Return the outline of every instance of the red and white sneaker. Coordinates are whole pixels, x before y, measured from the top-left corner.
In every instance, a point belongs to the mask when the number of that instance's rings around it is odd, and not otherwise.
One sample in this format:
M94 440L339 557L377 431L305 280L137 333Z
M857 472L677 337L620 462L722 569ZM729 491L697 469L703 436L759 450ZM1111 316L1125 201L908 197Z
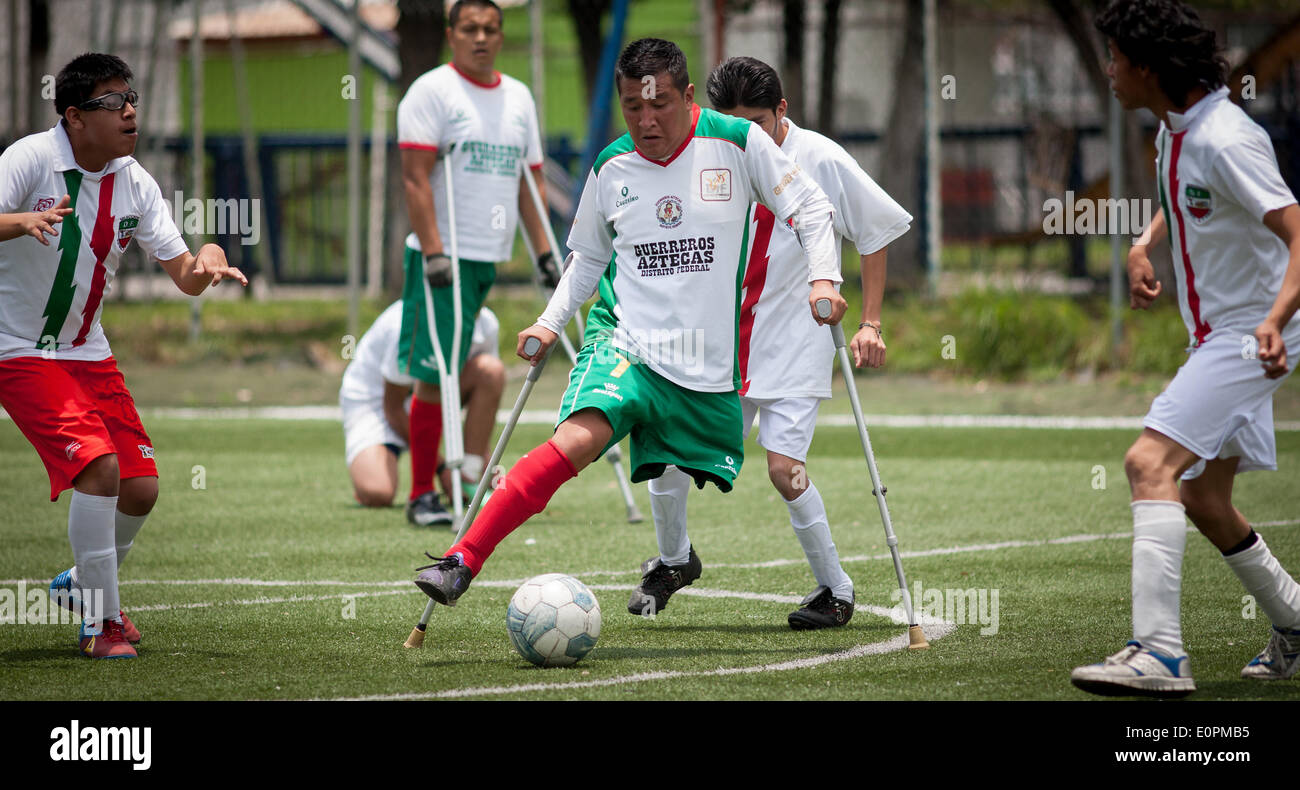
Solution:
M125 636L123 624L113 620L108 620L103 623L99 633L94 633L82 623L79 638L79 646L82 653L89 658L102 659L113 659L136 658L138 653Z
M122 620L123 635L131 645L138 644L141 640L141 635L139 630L130 619L123 611L119 610L119 615Z
M74 582L72 578L72 569L69 568L54 578L49 585L49 592L52 599L58 604L78 614L84 615L81 590ZM132 644L138 644L141 640L141 633L123 611L119 610L119 615L123 622L123 629L126 639Z

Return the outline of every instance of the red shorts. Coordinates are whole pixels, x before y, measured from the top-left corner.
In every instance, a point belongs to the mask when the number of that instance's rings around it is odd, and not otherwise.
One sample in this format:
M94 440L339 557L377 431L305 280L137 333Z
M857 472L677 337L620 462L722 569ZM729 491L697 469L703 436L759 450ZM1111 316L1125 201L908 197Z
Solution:
M102 361L49 360L39 357L21 357L0 362L0 404L37 451L45 466L51 483L51 502L63 491L73 487L73 480L91 461L105 454L116 453L121 479L157 475L151 440L143 428L132 398L112 357Z

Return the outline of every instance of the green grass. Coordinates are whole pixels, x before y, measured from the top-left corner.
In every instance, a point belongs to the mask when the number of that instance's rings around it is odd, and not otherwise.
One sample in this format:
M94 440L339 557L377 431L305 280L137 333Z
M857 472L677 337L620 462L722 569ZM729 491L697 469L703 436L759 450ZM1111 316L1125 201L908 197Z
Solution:
M905 559L909 579L929 589L997 589L1000 603L998 633L982 637L979 625L962 625L925 652L890 652L797 669L718 676L703 673L820 657L900 636L904 629L861 608L848 628L796 634L784 625L791 604L679 595L656 621L635 618L623 611L638 563L655 550L649 525L627 525L609 470L600 463L563 488L545 511L504 542L458 608L436 610L423 651L400 647L426 600L408 581L424 550L442 551L450 535L407 527L399 509L361 510L350 500L339 426L335 423L149 419L161 473L162 498L124 569L124 600L144 634L139 661L90 663L75 654L73 625L0 625L0 698L280 699L428 693L539 683L553 688L507 694L506 699L1082 699L1065 677L1071 667L1109 655L1129 636L1129 539L1123 538L958 552ZM1131 431L876 429L872 435L903 550L920 551L1130 531L1121 459ZM753 444L734 493L694 492L691 501L692 537L706 568L694 588L802 597L814 585ZM1240 586L1207 541L1190 535L1184 570L1184 631L1200 691L1193 699L1295 699L1295 685L1242 682L1236 673L1265 641L1266 622L1243 619ZM605 623L596 651L572 669L538 670L513 653L506 637L503 615L515 581L550 570L573 573L597 588ZM889 607L894 579L854 431L822 428L808 467L828 505L840 553L857 584L859 604ZM13 494L0 521L0 578L46 580L71 563L65 525L67 496L56 506L44 501L47 484L35 454L11 423L0 423L0 474ZM1237 485L1237 503L1254 522L1294 519L1300 434L1280 433L1278 473L1245 475ZM1300 569L1300 528L1260 528L1285 568ZM290 586L155 583L229 578L298 581ZM613 680L644 672L682 673L665 679L576 688L573 682ZM544 426L522 426L510 457L545 439ZM1094 490L1095 464L1106 469L1108 487ZM245 603L248 599L296 597L309 600ZM776 568L733 566L790 559ZM203 467L205 488L193 488L197 466ZM650 510L644 486L636 486L639 505Z

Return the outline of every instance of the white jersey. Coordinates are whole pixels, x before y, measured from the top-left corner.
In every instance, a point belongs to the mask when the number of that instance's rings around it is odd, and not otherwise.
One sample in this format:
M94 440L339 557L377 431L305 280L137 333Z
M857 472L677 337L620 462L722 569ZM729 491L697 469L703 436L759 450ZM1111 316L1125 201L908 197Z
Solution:
M819 188L759 128L748 121L693 107L694 128L680 149L665 162L643 157L627 134L604 150L590 172L568 242L572 263L539 323L558 332L571 306L592 293L599 277L599 300L589 313L587 342L607 336L615 347L645 363L658 374L687 389L704 392L734 391L740 386L737 356L737 315L753 203L762 202L784 220L808 208L810 215L830 208ZM804 277L840 281L838 251L832 249L829 220L803 271Z
M101 309L124 251L134 237L151 258L170 261L188 250L154 179L130 156L113 159L100 171L92 174L78 167L67 135L60 122L49 130L20 139L0 154L0 213L21 213L53 209L67 193L74 211L55 226L59 236L47 236L48 247L28 235L0 243L0 360L39 355L66 360L101 361L112 355L100 323Z
M1160 194L1171 245L1181 312L1193 346L1199 346L1212 331L1230 328L1249 335L1265 319L1281 289L1289 258L1287 246L1261 222L1266 213L1296 203L1295 198L1280 176L1272 144L1264 130L1229 100L1226 86L1210 94L1182 113L1169 112L1169 127L1162 123L1157 140L1157 170Z
M402 321L402 301L398 300L384 310L356 344L353 357L344 372L340 392L340 402L367 402L381 408L385 381L401 387L414 386L414 379L398 370L398 345ZM498 356L499 321L488 307L482 307L475 322L471 341L470 356L482 353Z
M399 148L441 151L430 180L437 222L446 254L451 254L444 168L452 162L457 235L457 253L460 258L484 262L498 262L510 258L518 220L521 162L536 170L542 167L543 157L535 105L527 85L500 73L492 84L479 83L460 73L452 64L445 64L422 75L413 83L398 106L397 125ZM413 232L406 243L415 250L422 247Z
M740 333L739 361L742 381L740 395L762 399L815 397L825 399L831 397L832 362L835 350L829 328L816 324L807 305L810 291L804 252L795 232L763 206L757 206L750 228L750 246L739 321ZM842 238L852 241L860 255L875 253L906 232L913 218L878 185L839 144L814 131L801 129L787 119L787 132L780 148L825 192L834 210L833 220L838 251Z

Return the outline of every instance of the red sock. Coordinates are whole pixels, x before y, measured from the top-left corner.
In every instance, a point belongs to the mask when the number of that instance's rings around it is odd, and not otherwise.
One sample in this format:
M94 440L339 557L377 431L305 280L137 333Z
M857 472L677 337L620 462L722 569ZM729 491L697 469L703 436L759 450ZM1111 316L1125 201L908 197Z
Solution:
M464 563L477 575L486 559L501 541L529 518L541 512L561 485L576 476L577 472L570 461L553 442L549 440L527 454L511 469L461 540L446 552L447 557L460 551Z
M441 403L429 403L413 397L411 404L409 430L412 476L412 485L409 499L414 499L424 493L433 490L442 431Z

